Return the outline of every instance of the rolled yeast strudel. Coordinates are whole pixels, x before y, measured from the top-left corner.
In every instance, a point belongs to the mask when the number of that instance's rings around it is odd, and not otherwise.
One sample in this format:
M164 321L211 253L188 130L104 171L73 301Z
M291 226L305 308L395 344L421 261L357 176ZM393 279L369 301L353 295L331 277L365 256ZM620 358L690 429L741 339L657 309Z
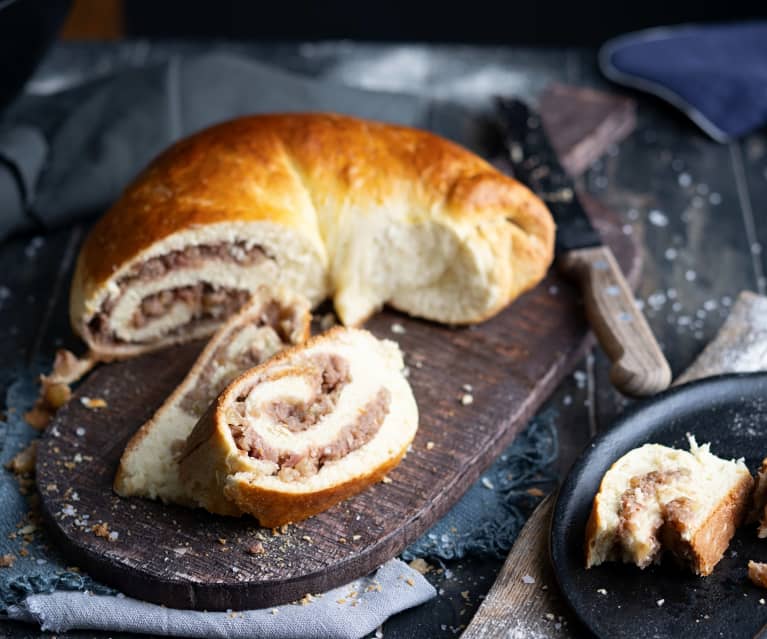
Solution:
M303 519L322 511L378 481L403 458L416 432L418 421L417 405L403 371L402 353L394 342L377 339L367 331L338 327L303 344L286 350L232 382L205 413L189 437L180 462L180 479L197 503L211 512L231 515L250 513L264 526L273 527Z
M224 319L241 307L258 286L280 284L307 297L313 305L330 295L344 325L358 325L385 303L416 316L447 323L474 323L492 316L543 277L553 257L554 224L545 204L525 187L458 145L423 131L332 114L292 114L248 117L220 124L177 143L151 163L92 230L79 255L71 293L70 310L73 326L100 359L128 357L159 347L211 334Z
M146 424L141 427L128 443L120 461L114 484L115 491L122 496L140 496L189 505L194 503L179 479L178 458L189 435L200 417L223 388L244 370L256 366L287 346L303 342L309 337L310 317L308 301L283 291L278 293L265 289L258 289L250 302L224 324L210 340L185 378Z

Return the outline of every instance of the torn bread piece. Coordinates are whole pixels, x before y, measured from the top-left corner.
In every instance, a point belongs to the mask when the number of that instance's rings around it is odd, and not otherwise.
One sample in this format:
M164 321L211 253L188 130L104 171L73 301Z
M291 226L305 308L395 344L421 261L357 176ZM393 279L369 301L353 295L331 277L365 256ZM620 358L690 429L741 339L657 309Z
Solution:
M276 293L262 287L244 308L219 329L209 342L186 377L148 422L141 427L128 443L121 459L114 483L115 492L123 496L142 496L176 503L189 504L193 503L185 487L179 480L177 459L197 421L221 390L240 373L259 364L287 346L301 343L308 338L310 327L309 301L291 294Z
M700 576L710 574L728 546L736 528L746 515L754 481L742 460L727 461L712 454L707 443L698 447L694 437L688 435L690 452L655 444L648 444L630 451L613 464L604 476L594 501L586 532L586 568L608 561L633 563L642 568L659 561L664 550L668 551L681 563Z
M404 456L417 430L418 412L413 393L403 373L403 357L395 342L377 339L368 331L336 327L302 345L285 351L233 381L200 420L188 440L180 465L181 479L198 505L218 514L248 513L256 517L262 526L273 527L303 519L320 512L381 480Z
M748 578L756 586L767 589L767 563L757 562L749 559L748 566Z
M757 533L759 538L767 538L767 457L762 462L757 472L753 497L753 504L748 518L749 522L759 522Z

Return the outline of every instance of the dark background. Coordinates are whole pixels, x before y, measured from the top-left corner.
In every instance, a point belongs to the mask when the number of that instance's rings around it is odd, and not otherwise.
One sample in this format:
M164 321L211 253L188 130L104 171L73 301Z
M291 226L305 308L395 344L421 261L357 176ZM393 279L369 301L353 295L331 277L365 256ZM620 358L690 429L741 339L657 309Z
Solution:
M737 20L767 15L767 2L677 2L615 1L611 2L532 0L526 2L482 0L455 2L425 2L401 0L378 2L351 0L251 2L243 1L192 2L181 0L148 1L132 0L124 3L125 33L130 36L173 37L177 36L275 39L279 40L341 38L381 41L461 42L536 45L597 45L609 37L628 31L664 24L703 21Z

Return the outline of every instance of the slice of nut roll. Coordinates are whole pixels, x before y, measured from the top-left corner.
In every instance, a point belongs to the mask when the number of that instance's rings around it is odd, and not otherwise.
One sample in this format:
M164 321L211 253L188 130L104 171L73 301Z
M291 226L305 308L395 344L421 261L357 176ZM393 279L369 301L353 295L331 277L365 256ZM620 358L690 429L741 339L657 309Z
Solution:
M606 561L633 563L642 568L660 560L663 551L668 551L681 563L700 576L709 575L723 555L737 527L743 519L748 508L754 481L742 460L724 460L711 453L708 444L700 445L689 435L690 452L655 444L648 444L632 450L616 461L604 476L594 501L586 535L586 567L590 568Z
M418 427L418 410L410 385L403 374L403 356L395 342L377 339L368 331L338 327L301 345L287 350L233 381L205 413L188 439L180 464L181 478L198 505L218 514L250 513L264 526L272 527L305 519L357 493L380 479L404 457Z
M128 443L121 459L114 483L115 492L123 496L141 496L185 504L194 503L178 476L178 457L199 418L224 387L242 372L259 364L287 346L300 343L308 338L310 327L309 301L294 295L262 288L257 290L251 301L239 312L228 320L213 336L186 377L147 423L143 425Z

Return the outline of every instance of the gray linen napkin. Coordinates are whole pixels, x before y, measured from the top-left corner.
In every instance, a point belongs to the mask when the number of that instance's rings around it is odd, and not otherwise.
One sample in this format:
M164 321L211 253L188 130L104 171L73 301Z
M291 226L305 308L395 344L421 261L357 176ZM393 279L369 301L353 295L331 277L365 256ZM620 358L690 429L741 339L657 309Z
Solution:
M173 58L164 64L131 70L48 96L25 96L18 100L0 122L0 240L15 232L43 227L51 230L102 212L149 161L176 140L215 123L238 116L257 113L331 111L429 129L479 152L486 130L480 121L459 105L422 96L364 90L296 75L239 56L217 53L188 58Z
M28 597L23 605L9 607L8 618L38 623L43 631L62 632L74 629L100 630L143 633L157 635L211 638L250 639L254 637L274 639L356 639L373 631L393 614L431 599L436 594L433 587L417 572L396 558L385 564L373 575L332 590L303 603L285 605L267 609L238 612L200 612L171 609L125 597L102 596L81 592L58 592Z

